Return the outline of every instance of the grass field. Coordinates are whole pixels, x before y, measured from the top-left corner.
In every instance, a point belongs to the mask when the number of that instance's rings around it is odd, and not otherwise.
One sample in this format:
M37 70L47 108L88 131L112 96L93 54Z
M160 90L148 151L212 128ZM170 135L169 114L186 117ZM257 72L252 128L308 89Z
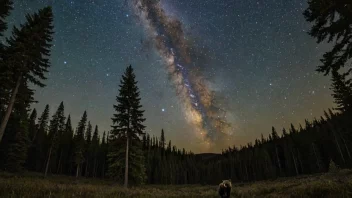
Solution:
M217 186L186 185L180 186L156 185L152 185L137 187L133 187L129 189L125 189L108 181L81 178L78 182L73 177L55 176L44 179L39 174L26 174L22 176L5 173L0 173L0 197L85 197L89 198L102 197L161 197L205 197L203 198L217 197ZM282 178L272 181L267 181L257 182L250 184L234 184L232 192L232 197L335 197L352 197L352 170L342 170L337 173L329 173L320 175L304 176L292 178Z

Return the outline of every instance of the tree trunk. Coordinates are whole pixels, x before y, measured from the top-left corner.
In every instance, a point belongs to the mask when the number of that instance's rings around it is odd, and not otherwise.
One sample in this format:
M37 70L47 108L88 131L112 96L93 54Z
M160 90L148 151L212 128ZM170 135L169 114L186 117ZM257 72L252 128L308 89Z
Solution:
M46 165L44 178L45 176L46 178L48 170L50 162L51 155L52 149L52 145L49 150L49 152L48 159Z
M79 177L79 173L80 169L79 171L80 166L81 165L77 164L76 174L76 178L77 178Z
M102 170L102 178L106 177L105 176L105 158L103 163Z
M335 139L336 145L341 157L344 164L345 164L345 159L342 152L340 145L338 141L336 133L334 129L334 126L332 124L328 122L328 124L332 133L333 133Z
M36 128L35 133L31 141L32 146L33 145L37 135L38 131L38 128L37 130Z
M298 149L297 148L298 155L298 159L301 169L301 174L304 174L303 164L301 159L301 155Z
M58 164L57 173L58 174L60 174L61 168L61 163L62 155L63 151L61 150Z
M97 159L96 156L94 160L93 173L93 177L96 177L96 165Z
M248 173L247 164L244 164L245 168L246 180L247 181L249 181L249 177Z
M129 138L127 133L126 151L125 162L125 177L124 184L124 188L127 188L128 186L128 167L129 163L128 165L129 148Z
M312 145L314 154L316 159L316 164L320 173L321 170L321 167L319 159L317 155L317 153L314 143Z
M341 139L342 139L346 150L349 158L351 159L351 154L345 140L342 136Z
M294 163L296 174L297 175L298 175L298 171L295 157L293 152L291 149L291 152Z
M85 176L88 177L89 177L88 169L89 161L87 156L87 160L85 168Z
M15 101L19 88L19 87L21 83L22 78L22 74L20 74L17 80L15 88L13 89L9 104L8 105L3 119L1 123L0 130L0 143L1 141L6 128L6 126L11 114Z
M335 132L332 130L333 134L334 134L335 140L337 147L342 159L344 164L345 164L345 158L344 157L339 143Z
M277 160L279 168L279 176L283 175L282 174L281 166L280 159L279 159L277 146L275 146Z

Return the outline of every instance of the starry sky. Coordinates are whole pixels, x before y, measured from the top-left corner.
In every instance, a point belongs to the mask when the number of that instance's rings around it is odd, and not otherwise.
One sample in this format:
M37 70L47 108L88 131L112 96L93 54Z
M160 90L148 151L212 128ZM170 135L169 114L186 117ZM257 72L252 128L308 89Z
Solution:
M202 58L198 63L202 70L202 77L207 79L209 89L216 91L217 95L230 118L232 130L230 144L243 145L271 132L271 126L276 127L278 131L292 123L297 126L306 119L312 119L323 114L323 110L333 106L329 84L330 78L314 72L322 54L330 48L328 44L317 45L314 39L307 34L310 26L304 19L302 12L307 6L306 0L238 0L234 1L222 0L161 0L161 6L167 15L180 21L187 39L192 41L192 45L197 51L197 56ZM15 0L14 10L8 20L10 27L24 22L24 13L31 13L44 6L53 5L55 32L51 58L51 66L46 88L37 88L35 98L40 102L33 106L41 113L47 103L51 106L51 112L55 111L61 101L64 101L66 115L70 114L73 121L76 125L85 109L88 113L88 118L93 125L97 124L101 132L110 130L112 116L120 78L127 66L131 64L135 70L145 112L147 132L159 136L162 127L165 131L166 138L178 146L196 152L222 152L220 147L212 148L204 147L201 140L193 132L194 128L188 121L182 109L183 105L170 81L165 67L165 63L153 47L148 46L148 36L127 0ZM231 146L226 141L221 147L225 148Z

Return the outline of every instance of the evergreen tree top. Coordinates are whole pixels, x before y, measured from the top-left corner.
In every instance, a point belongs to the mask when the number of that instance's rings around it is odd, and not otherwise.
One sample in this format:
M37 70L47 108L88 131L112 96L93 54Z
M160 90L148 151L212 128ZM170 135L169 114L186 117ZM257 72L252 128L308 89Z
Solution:
M87 143L90 143L91 142L92 134L92 126L89 120L87 127L86 133L85 136Z
M10 11L13 9L12 4L13 6L13 2L10 0L0 0L0 36L3 36L3 32L7 29L7 25L5 21L5 19L8 15L9 16Z
M145 127L142 123L146 120L143 117L144 110L141 110L142 106L140 103L141 98L139 97L139 93L137 85L137 81L136 81L132 66L131 65L126 68L125 72L122 76L119 92L119 94L116 98L117 104L113 106L116 112L113 116L112 120L113 122L112 128L113 128L112 132L112 136L117 137L128 135L132 138L139 138L137 137L144 134ZM130 130L126 133L126 132L127 130Z
M30 120L34 120L35 121L37 117L37 112L35 108L34 108L30 116Z
M40 118L39 119L39 129L44 129L42 130L46 131L49 119L49 114L50 108L49 110L49 105L46 105L44 110Z
M332 95L334 99L337 106L336 110L342 111L346 111L350 109L352 109L352 85L351 80L346 80L346 75L348 74L340 74L337 72L332 72L332 81L331 90L333 91ZM328 114L329 113L324 112L327 117L330 118ZM333 117L333 114L330 109L330 113Z
M75 134L81 137L84 138L84 134L87 120L87 113L85 110L84 112L81 119L78 124L77 128L77 132L76 130L77 134Z
M323 65L318 67L317 71L322 72L326 75L330 73L330 71L338 71L342 67L344 67L347 62L351 57L351 53L347 49L351 49L352 45L352 41L351 39L352 33L351 29L352 21L352 1L320 0L308 0L308 8L304 12L305 19L309 22L313 22L314 23L312 27L309 32L310 35L316 38L318 43L325 41L330 42L335 42L335 44L330 52L325 53L322 60Z
M65 126L65 130L68 131L68 130L72 131L72 126L71 119L70 115L68 115L67 120Z
M13 27L12 36L7 39L8 46L5 49L4 61L9 68L11 68L13 78L17 79L17 76L22 76L34 84L41 87L45 86L41 81L47 78L43 75L49 70L47 70L50 65L49 59L53 30L53 16L51 7L46 7L31 15L26 15L27 22L19 27L21 28Z

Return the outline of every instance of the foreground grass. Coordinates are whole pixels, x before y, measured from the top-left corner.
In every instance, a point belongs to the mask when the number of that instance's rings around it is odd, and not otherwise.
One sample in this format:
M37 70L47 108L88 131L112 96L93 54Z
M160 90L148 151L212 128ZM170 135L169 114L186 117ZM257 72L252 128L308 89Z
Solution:
M0 173L0 197L85 197L89 198L118 197L139 197L143 198L152 197L210 197L218 197L217 192L217 186L183 185L185 186L170 186L166 185L160 186L154 185L138 187L133 187L129 189L125 189L111 182L107 181L81 178L78 182L72 177L53 176L49 178L44 179L38 174L21 176L4 173ZM342 170L339 173L297 177L293 178L283 178L272 181L267 181L257 182L250 184L235 184L232 191L233 197L352 197L352 170Z

